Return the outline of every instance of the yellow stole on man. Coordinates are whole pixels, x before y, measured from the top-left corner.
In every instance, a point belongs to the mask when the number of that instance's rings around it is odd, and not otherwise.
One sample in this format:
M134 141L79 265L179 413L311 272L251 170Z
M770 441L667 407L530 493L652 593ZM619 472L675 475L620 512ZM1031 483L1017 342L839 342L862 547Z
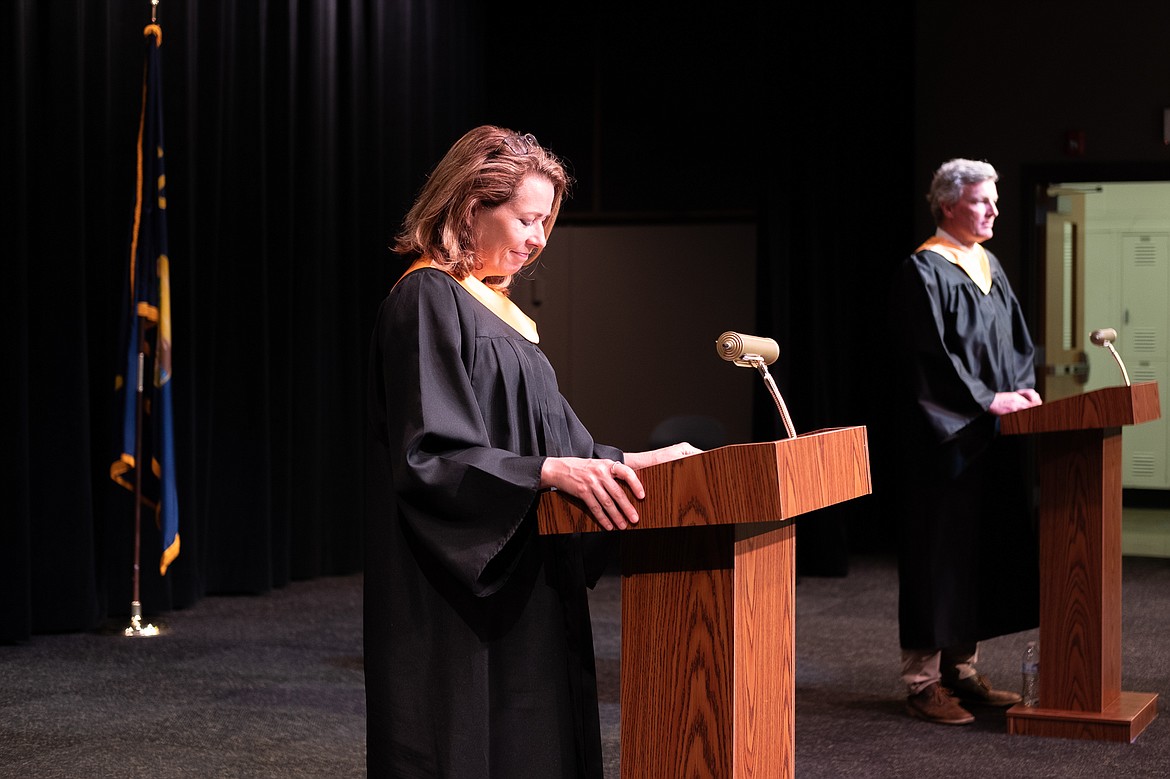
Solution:
M509 298L500 292L491 288L471 275L463 279L456 279L468 292L503 321L532 343L540 343L536 323L530 318ZM413 263L403 275L403 277L421 268L432 267L446 271L429 260L421 259Z
M936 234L927 240L919 247L918 251L928 250L939 254L965 271L968 275L985 295L990 291L991 285L990 267L986 252L981 245L977 244L969 250L962 247L945 237Z

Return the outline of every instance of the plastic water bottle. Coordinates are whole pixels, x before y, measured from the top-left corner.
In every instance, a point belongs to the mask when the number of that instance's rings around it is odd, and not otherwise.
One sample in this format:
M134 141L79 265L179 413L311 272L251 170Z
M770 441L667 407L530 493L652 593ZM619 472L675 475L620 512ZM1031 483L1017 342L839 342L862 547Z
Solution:
M1039 661L1039 649L1036 641L1028 642L1024 651L1022 663L1022 701L1025 706L1033 707L1038 705L1039 695L1039 681L1038 677Z

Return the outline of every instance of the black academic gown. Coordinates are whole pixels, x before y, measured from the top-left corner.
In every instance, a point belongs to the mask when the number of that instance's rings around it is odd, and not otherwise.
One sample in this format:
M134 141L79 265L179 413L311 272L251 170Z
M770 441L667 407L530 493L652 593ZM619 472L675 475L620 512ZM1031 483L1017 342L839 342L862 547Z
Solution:
M1035 627L1038 623L1038 556L1025 440L998 434L998 419L987 411L996 393L1034 386L1033 345L1019 305L998 259L989 253L992 287L986 296L962 269L935 252L923 250L905 260L896 279L892 305L896 307L895 328L903 341L895 352L901 359L901 396L896 487L898 491L899 621L902 648L925 649L960 645Z
M364 624L368 771L370 777L445 777L470 779L530 777L602 777L601 750L592 641L586 587L595 583L609 559L591 552L593 544L612 549L605 534L539 537L534 516L541 467L545 456L623 457L618 449L597 445L559 392L554 373L544 354L443 272L425 268L409 274L397 284L380 309L371 348Z

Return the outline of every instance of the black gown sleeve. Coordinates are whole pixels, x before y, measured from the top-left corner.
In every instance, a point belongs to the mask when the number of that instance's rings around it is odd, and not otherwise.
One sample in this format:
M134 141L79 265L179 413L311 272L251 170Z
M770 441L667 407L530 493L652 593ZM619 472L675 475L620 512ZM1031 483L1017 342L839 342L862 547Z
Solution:
M543 455L522 456L491 445L489 428L474 394L470 374L477 346L475 317L467 311L461 290L438 273L419 271L403 280L379 310L372 370L377 372L375 387L381 396L372 406L395 411L372 422L383 427L400 515L415 539L458 580L478 595L488 595L502 584L511 563L494 559L504 553L536 498Z

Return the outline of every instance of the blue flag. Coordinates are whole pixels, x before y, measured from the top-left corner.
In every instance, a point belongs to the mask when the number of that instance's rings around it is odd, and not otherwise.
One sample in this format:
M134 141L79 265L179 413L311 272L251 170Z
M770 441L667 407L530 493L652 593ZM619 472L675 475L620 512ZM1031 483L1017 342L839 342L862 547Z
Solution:
M145 27L146 52L144 70L142 112L140 117L137 152L137 189L130 240L128 272L122 316L122 356L116 383L122 416L121 455L111 466L111 476L116 483L140 494L143 505L154 510L161 537L160 574L164 574L179 552L178 504L175 480L172 398L172 326L166 220L166 194L163 143L162 86L160 53L162 30L156 23ZM149 464L149 468L140 468L140 462Z

